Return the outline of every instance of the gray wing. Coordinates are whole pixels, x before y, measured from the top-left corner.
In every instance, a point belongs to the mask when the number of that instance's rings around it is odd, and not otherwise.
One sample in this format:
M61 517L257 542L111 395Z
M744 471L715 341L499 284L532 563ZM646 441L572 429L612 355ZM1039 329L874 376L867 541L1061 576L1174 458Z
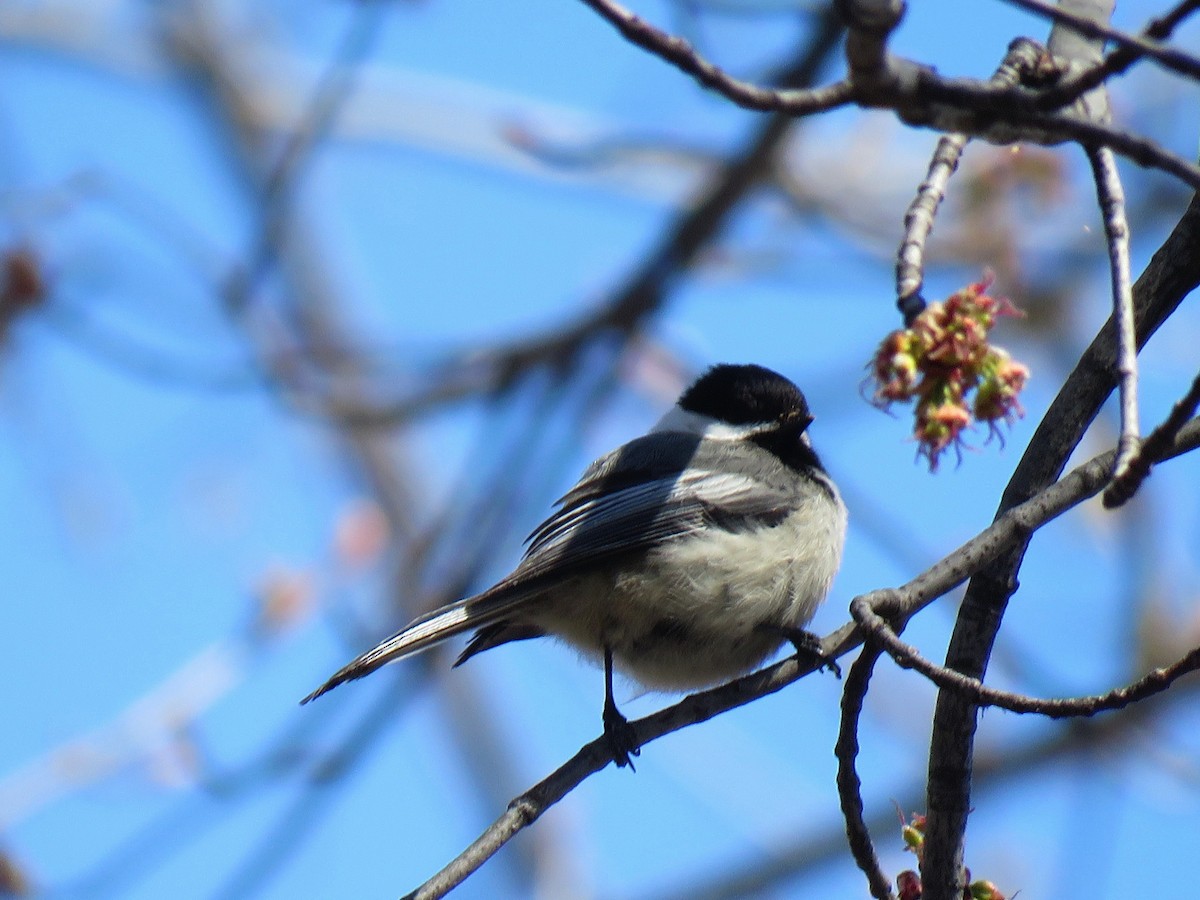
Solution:
M560 502L559 509L531 534L526 555L508 581L517 583L549 576L559 577L620 555L645 550L706 525L735 530L756 523L780 522L794 498L787 479L772 476L781 468L767 452L747 447L756 472L732 471L716 465L722 452L707 441L681 439L679 434L655 434L637 440L594 463L579 482Z

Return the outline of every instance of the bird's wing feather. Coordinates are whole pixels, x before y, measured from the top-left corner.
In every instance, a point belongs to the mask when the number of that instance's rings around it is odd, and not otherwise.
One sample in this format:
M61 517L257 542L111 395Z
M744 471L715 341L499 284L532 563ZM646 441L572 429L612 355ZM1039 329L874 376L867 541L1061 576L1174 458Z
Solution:
M659 477L612 491L593 491L583 482L564 498L563 505L530 536L528 552L511 578L517 582L530 578L559 577L623 554L642 551L707 524L735 530L752 522L776 522L786 513L791 498L785 488L743 473L714 471L694 464L684 474Z
M356 658L332 675L327 681L300 702L305 704L345 682L364 677L384 665L418 653L459 634L494 623L504 618L519 604L543 588L540 580L531 579L518 584L502 582L487 591L436 609L422 616Z
M789 496L783 483L771 483L746 474L717 471L704 442L680 440L680 435L652 434L629 443L594 463L571 491L559 501L559 508L531 534L526 555L514 572L487 591L429 612L354 660L301 702L308 702L343 682L363 677L385 664L415 654L460 633L494 624L512 615L526 600L562 579L628 553L643 551L706 523L733 530L751 521L777 521L787 509Z

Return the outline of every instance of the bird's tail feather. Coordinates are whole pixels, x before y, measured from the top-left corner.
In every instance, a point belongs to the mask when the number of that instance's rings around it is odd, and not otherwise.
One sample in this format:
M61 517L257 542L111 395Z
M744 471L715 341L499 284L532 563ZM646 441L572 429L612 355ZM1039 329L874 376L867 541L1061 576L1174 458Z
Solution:
M343 683L363 677L388 663L414 655L461 633L498 622L510 614L514 608L538 590L535 585L514 585L502 583L482 593L435 610L415 620L407 626L356 658L331 676L325 683L300 701L304 705Z

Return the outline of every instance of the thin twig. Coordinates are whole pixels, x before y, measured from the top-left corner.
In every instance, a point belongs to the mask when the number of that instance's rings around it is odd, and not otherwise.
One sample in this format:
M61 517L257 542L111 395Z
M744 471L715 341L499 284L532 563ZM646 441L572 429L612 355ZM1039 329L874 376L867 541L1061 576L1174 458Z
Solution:
M839 732L835 748L835 754L838 764L836 783L850 848L856 863L866 876L871 894L878 900L895 900L890 880L884 872L863 816L864 809L861 790L861 781L856 768L859 746L857 733L863 705L874 667L882 652L881 644L869 640L848 672L843 688Z
M870 637L870 641L878 643L901 667L918 671L939 687L958 692L966 696L979 706L996 706L1015 713L1041 715L1054 719L1092 716L1102 712L1118 710L1166 690L1181 677L1200 668L1200 647L1193 650L1170 666L1155 669L1137 681L1103 694L1069 698L1043 699L991 687L976 679L935 663L921 655L917 648L901 640L890 623L863 598L857 598L851 603L850 614Z
M949 179L956 169L969 137L963 133L945 134L939 139L925 179L918 188L917 194L907 211L904 220L904 237L897 256L896 273L897 305L904 318L905 325L910 326L926 305L922 295L925 245L932 230L937 211L944 197Z
M1070 103L1086 92L1106 82L1111 76L1123 73L1144 56L1140 51L1124 44L1109 52L1102 62L1067 76L1056 84L1043 90L1033 105L1040 109L1054 109ZM1200 8L1200 0L1184 0L1164 16L1150 21L1142 33L1142 37L1157 41L1165 40L1184 19Z
M818 88L767 88L737 79L699 55L687 40L663 32L612 0L581 0L613 26L628 41L660 57L704 85L743 107L761 111L786 111L791 115L800 116L832 109L848 104L851 99L852 87L846 80Z
M925 245L931 232L938 209L944 198L949 180L956 170L963 151L970 138L966 133L958 132L944 135L939 140L926 175L904 217L905 233L897 258L896 272L897 284L897 305L903 316L907 328L926 307L922 295ZM1015 42L990 80L992 85L1011 86L1019 82L1023 71L1037 62L1027 43Z
M1100 122L1087 120L1065 113L1021 113L982 115L970 105L977 99L987 100L988 88L958 80L947 80L932 76L921 80L920 87L896 98L894 108L904 121L910 124L947 132L964 131L993 143L1010 144L1022 141L1050 145L1071 141L1087 146L1104 146L1144 168L1155 169L1173 176L1200 192L1200 167L1149 139Z
M390 10L390 4L369 0L353 13L330 62L322 71L319 80L307 100L300 121L288 133L281 152L265 174L262 182L260 202L262 216L244 263L230 273L225 289L224 301L231 312L240 314L253 301L257 288L277 257L291 211L290 199L316 149L327 134L354 89L360 68L372 52L382 27L382 20Z
M1174 405L1166 420L1156 428L1140 446L1124 471L1118 475L1106 489L1103 495L1103 502L1106 508L1116 508L1128 501L1134 494L1148 475L1152 466L1160 459L1165 449L1171 445L1179 431L1195 413L1200 404L1200 374L1198 374L1185 396Z
M1193 79L1200 79L1200 59L1181 50L1163 46L1154 40L1120 31L1096 19L1083 16L1041 0L1004 0L1011 4L1040 15L1056 23L1069 26L1073 30L1085 36L1109 41L1130 52L1153 59L1169 69L1176 71Z
M888 30L879 28L866 4L849 0L838 6L852 24L846 47L852 78L816 90L769 89L739 81L697 55L689 43L658 30L612 0L582 0L632 42L652 52L742 107L802 116L852 103L865 108L891 108L905 123L948 133L963 133L1005 145L1024 141L1050 145L1067 141L1110 148L1139 165L1170 173L1200 192L1200 167L1144 137L1063 112L1035 112L1040 92L1017 86L1001 88L982 80L945 78L932 69L891 54L887 48ZM1176 54L1144 39L1126 36L1139 52L1174 58ZM881 24L898 24L899 14ZM1200 78L1200 61L1194 61ZM887 8L903 9L898 3Z
M1123 476L1138 448L1140 433L1138 409L1138 367L1130 269L1129 231L1123 188L1112 152L1106 148L1088 148L1087 155L1092 168L1107 238L1112 286L1113 317L1117 344L1116 354L1120 403L1120 433L1117 457L1114 468L1114 479Z
M60 337L88 355L134 379L139 379L157 387L176 388L222 394L257 390L268 386L261 373L249 363L236 362L224 364L185 360L168 350L160 350L108 327L100 320L89 317L86 306L80 303L77 308L66 308L62 305L48 304L39 311L39 319Z

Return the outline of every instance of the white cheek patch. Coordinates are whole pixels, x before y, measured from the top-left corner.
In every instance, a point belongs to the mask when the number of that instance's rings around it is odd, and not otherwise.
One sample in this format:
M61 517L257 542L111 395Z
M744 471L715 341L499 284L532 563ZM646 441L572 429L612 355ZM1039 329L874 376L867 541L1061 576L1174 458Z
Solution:
M755 423L743 425L733 425L675 406L662 417L651 430L651 433L670 432L693 434L705 439L719 441L735 441L742 440L772 428L772 423Z

